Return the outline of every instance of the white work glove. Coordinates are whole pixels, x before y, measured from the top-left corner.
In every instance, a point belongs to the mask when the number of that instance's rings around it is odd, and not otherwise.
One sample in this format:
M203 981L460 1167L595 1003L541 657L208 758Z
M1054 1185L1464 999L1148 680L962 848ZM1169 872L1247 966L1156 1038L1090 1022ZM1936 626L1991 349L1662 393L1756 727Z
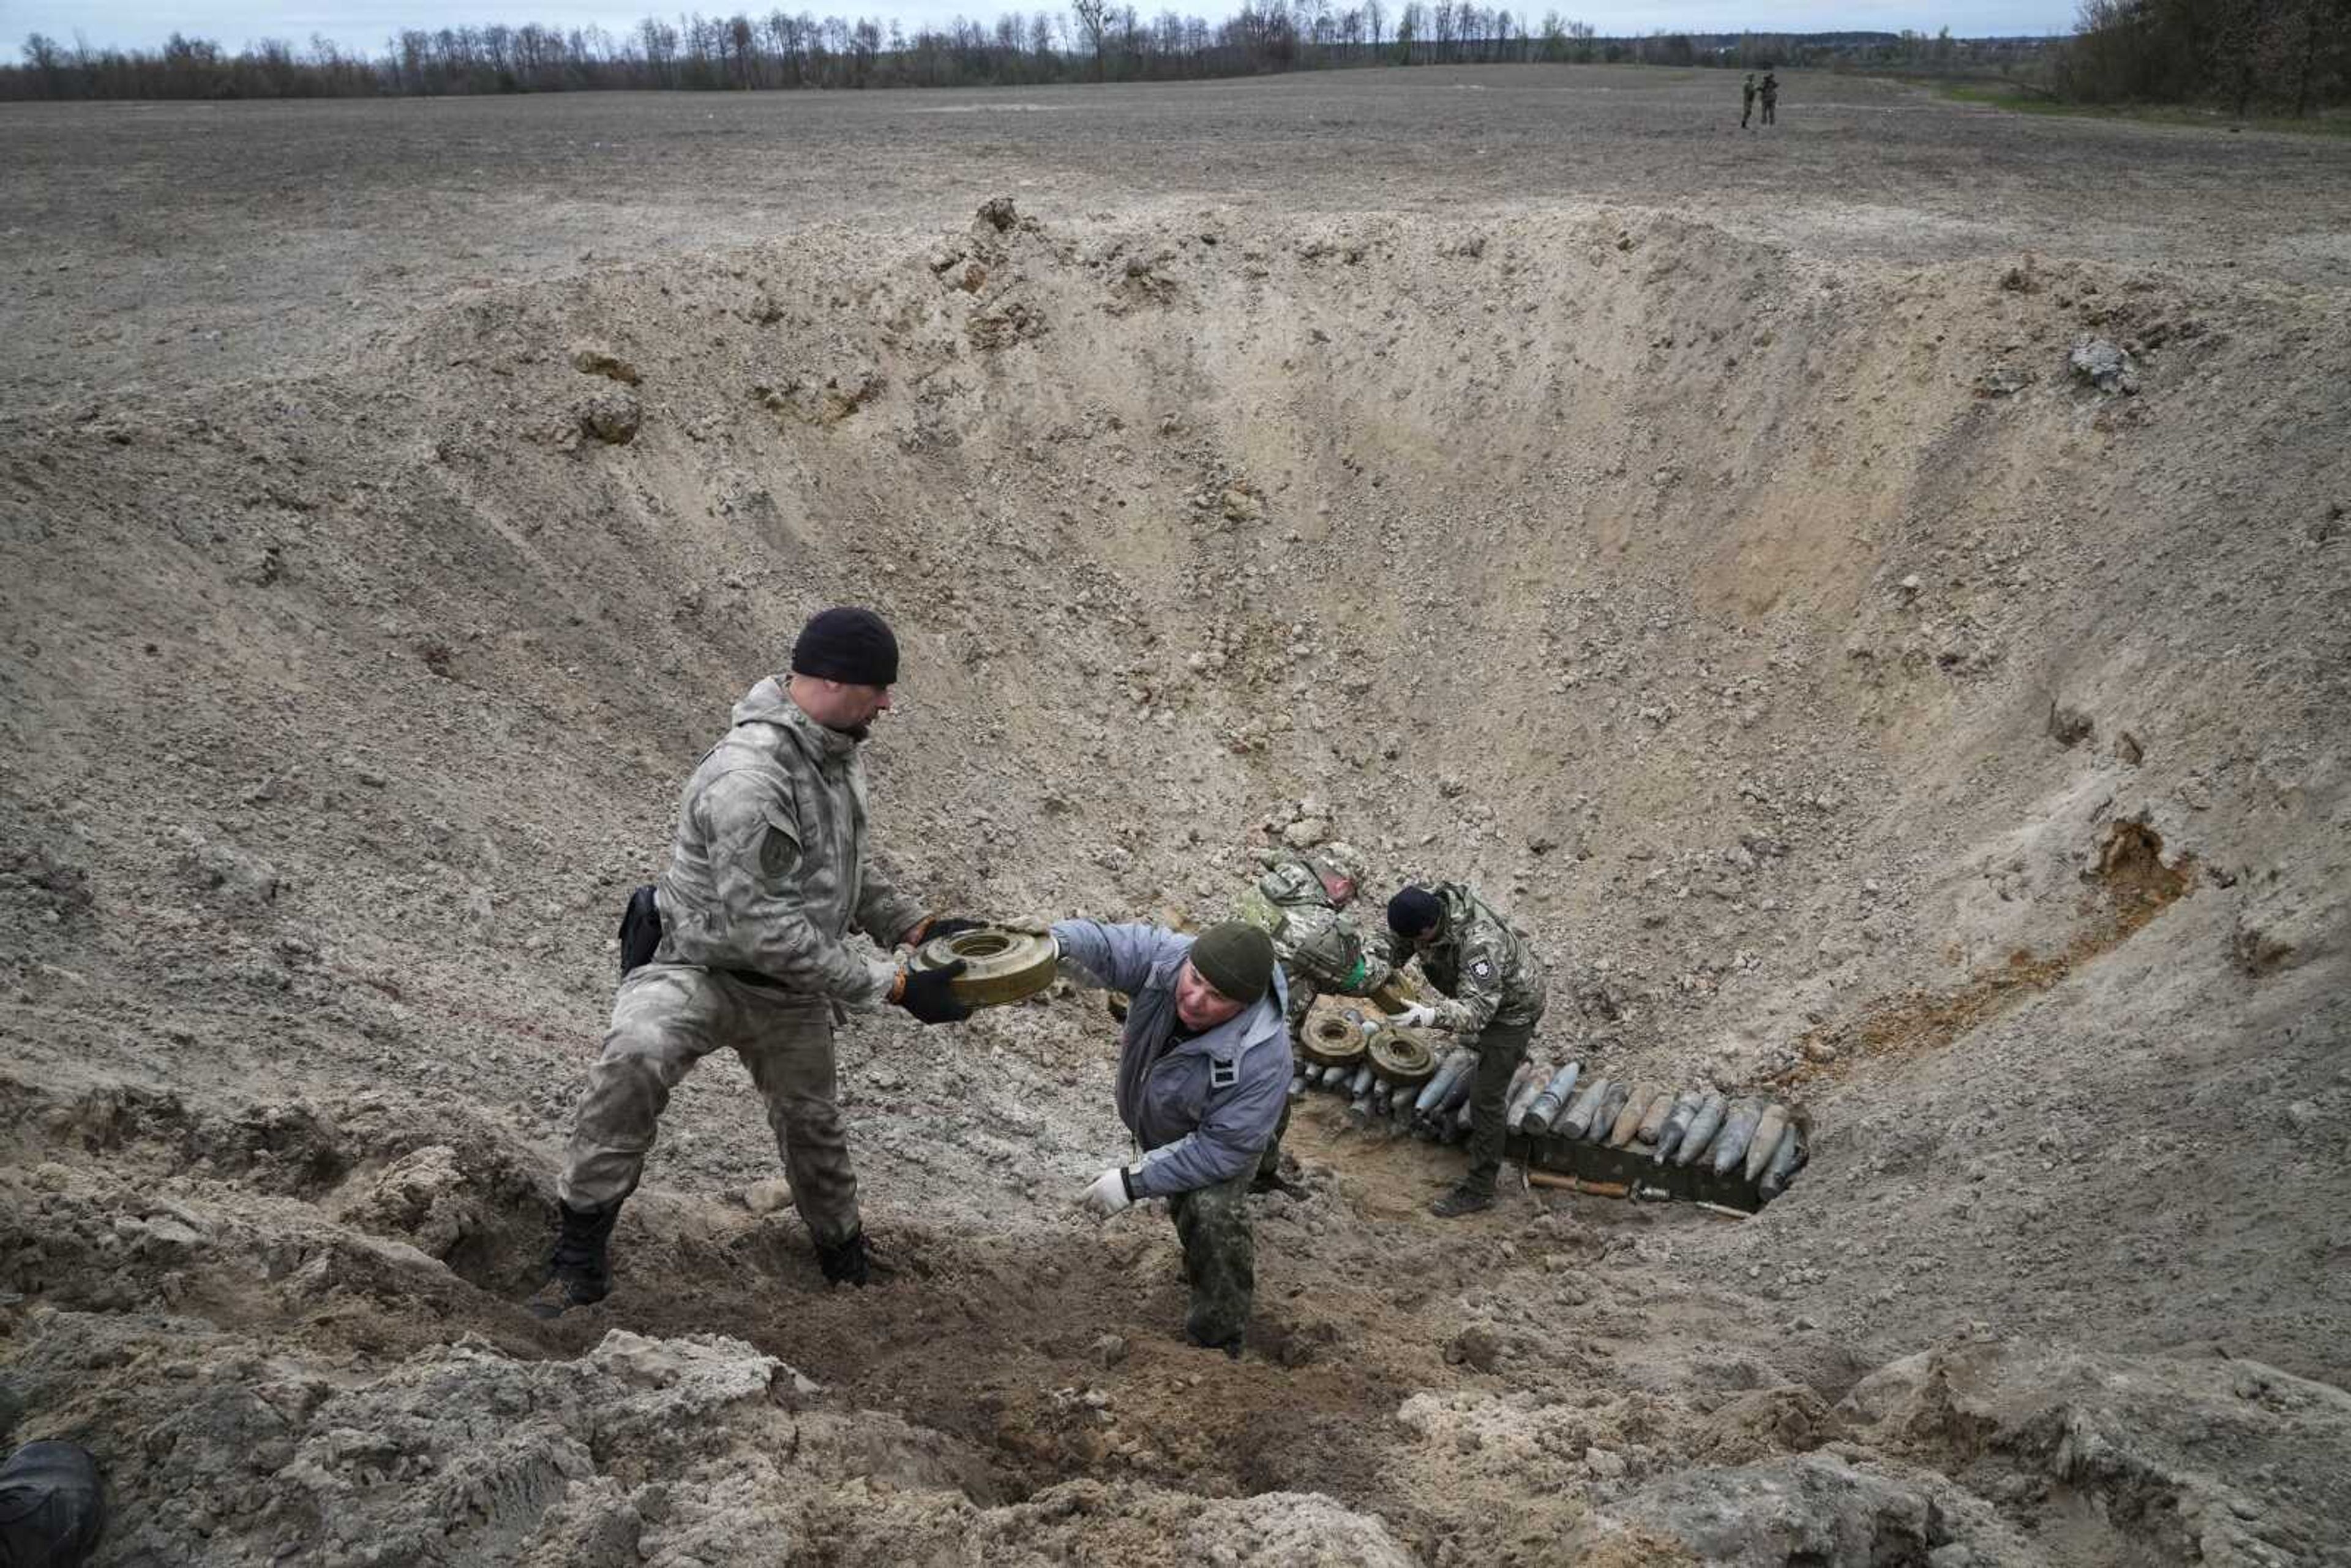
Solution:
M1428 1028L1436 1022L1437 1011L1431 1005L1416 1003L1407 1006L1400 1012L1391 1015L1387 1020L1393 1027L1414 1028Z
M1134 1200L1126 1171L1122 1167L1113 1167L1101 1175L1087 1187L1077 1202L1079 1207L1096 1218L1107 1218L1130 1206Z

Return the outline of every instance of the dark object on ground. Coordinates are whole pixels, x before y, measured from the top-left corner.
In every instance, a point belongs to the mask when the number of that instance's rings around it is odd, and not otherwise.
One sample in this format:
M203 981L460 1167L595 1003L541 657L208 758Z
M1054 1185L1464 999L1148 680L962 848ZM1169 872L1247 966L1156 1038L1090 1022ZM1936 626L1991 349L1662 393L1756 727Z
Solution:
M1479 1190L1465 1184L1457 1186L1433 1202L1430 1207L1430 1213L1437 1218L1447 1218L1461 1217L1492 1208L1496 1200L1491 1191Z
M0 1469L0 1568L71 1568L87 1561L99 1543L105 1523L103 1484L94 1456L77 1444L38 1440L20 1448Z
M550 1320L575 1307L591 1305L604 1299L611 1286L606 1249L621 1207L617 1204L602 1209L580 1209L559 1201L560 1226L548 1279L526 1303L532 1314Z
M815 1249L821 1271L828 1281L833 1284L848 1283L862 1288L870 1279L869 1257L865 1238L862 1228L836 1243L816 1242Z

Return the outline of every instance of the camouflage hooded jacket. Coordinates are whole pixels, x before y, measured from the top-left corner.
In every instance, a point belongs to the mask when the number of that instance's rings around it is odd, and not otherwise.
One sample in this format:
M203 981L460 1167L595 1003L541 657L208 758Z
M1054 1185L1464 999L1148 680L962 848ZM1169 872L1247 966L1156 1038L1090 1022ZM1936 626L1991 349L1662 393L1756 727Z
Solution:
M1233 917L1264 928L1274 944L1276 956L1293 987L1351 996L1365 996L1393 975L1395 967L1375 955L1353 920L1330 900L1315 866L1307 857L1284 850L1276 854L1262 875L1235 904Z
M761 680L734 709L731 731L705 755L682 791L671 862L657 881L664 933L657 961L755 973L797 991L826 995L852 1006L875 1006L886 995L895 974L891 959L854 948L845 938L853 926L886 950L922 917L923 908L898 894L867 853L867 796L857 739L810 719L773 677Z
M1384 926L1376 935L1375 953L1396 967L1417 952L1421 967L1430 983L1448 999L1437 1003L1435 1027L1463 1035L1475 1035L1490 1024L1530 1025L1541 1018L1546 1001L1545 975L1539 961L1504 918L1465 885L1438 883L1432 889L1444 906L1443 925L1437 941L1422 950Z

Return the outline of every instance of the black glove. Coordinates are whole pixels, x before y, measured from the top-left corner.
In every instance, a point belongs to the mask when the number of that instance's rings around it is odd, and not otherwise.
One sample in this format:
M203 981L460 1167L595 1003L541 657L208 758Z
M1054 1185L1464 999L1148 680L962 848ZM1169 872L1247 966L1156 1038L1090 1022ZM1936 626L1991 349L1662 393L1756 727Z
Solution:
M961 1021L969 1019L973 1009L952 994L951 981L964 971L967 964L959 959L935 969L909 969L903 971L903 980L893 999L920 1021L930 1024Z
M924 943L963 932L982 929L987 925L987 922L958 917L940 916L930 920L923 929L922 939Z

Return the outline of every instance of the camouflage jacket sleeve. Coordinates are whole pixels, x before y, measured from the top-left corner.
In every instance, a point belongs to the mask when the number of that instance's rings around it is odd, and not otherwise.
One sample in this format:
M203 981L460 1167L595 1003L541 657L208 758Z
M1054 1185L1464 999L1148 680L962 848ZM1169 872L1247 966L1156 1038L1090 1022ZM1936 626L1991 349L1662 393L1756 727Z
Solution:
M1368 974L1367 988L1375 987L1403 969L1412 954L1409 944L1392 931L1383 920L1372 928L1360 934Z
M860 891L854 919L856 926L881 946L887 948L898 944L928 912L923 905L900 894L881 858L868 852L862 866Z
M695 803L708 851L717 904L712 922L716 950L705 960L715 967L745 968L776 978L795 989L824 994L853 1006L874 1006L885 998L894 977L895 965L820 933L805 916L800 894L803 878L826 873L804 864L791 797L751 771L737 771L717 776Z
M1505 989L1510 971L1507 935L1494 930L1489 922L1479 918L1463 936L1454 995L1435 1004L1435 1027L1461 1035L1480 1033L1492 1020L1505 1001Z

